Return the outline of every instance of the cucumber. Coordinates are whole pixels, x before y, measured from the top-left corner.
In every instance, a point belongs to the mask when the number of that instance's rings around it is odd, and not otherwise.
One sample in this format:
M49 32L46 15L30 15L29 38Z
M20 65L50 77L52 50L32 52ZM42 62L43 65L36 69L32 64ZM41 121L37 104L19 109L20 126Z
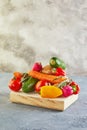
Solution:
M65 70L66 69L66 65L61 59L61 63L60 67Z
M66 65L65 65L64 61L63 61L60 59L56 57L52 57L49 62L50 66L55 68L59 67L63 69L66 69Z

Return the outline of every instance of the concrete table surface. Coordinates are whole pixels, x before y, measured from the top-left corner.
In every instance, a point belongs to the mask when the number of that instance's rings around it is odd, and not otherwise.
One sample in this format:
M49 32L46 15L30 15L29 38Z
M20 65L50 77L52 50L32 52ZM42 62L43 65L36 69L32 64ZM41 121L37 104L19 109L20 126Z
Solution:
M24 105L12 103L9 100L9 95L10 91L8 87L8 83L10 79L13 75L10 73L1 73L0 76L0 130L70 130L87 130L87 77L85 76L72 76L71 78L79 84L81 89L79 96L79 98L77 101L64 111L63 112L59 111L42 108L38 108L38 107Z

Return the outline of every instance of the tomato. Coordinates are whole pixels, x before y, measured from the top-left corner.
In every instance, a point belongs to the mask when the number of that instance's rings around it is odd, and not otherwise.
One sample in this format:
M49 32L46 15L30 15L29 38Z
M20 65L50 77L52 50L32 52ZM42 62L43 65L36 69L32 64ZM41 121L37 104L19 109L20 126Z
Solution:
M8 85L11 90L17 92L21 89L22 85L21 80L17 79L12 79L10 80Z
M35 86L35 90L36 92L40 92L41 87L43 86L50 85L50 82L49 82L45 80L41 80L37 82Z
M70 85L73 89L73 94L78 94L80 92L80 88L78 84L76 82L72 81Z
M57 69L56 67L56 74L54 75L59 76L65 76L66 74L66 73L62 68L58 67Z

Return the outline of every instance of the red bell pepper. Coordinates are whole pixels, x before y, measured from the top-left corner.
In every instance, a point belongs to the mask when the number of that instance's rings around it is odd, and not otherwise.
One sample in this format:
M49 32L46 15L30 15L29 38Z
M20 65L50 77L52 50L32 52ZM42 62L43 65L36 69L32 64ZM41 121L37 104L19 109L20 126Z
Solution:
M50 82L46 80L41 80L37 82L35 86L35 90L36 92L40 92L41 87L43 86L50 85Z
M80 88L78 84L76 82L72 81L70 84L70 86L71 86L73 90L73 94L78 94L80 92Z
M65 76L66 74L66 73L62 68L58 67L57 69L56 67L56 71L55 75L58 76Z

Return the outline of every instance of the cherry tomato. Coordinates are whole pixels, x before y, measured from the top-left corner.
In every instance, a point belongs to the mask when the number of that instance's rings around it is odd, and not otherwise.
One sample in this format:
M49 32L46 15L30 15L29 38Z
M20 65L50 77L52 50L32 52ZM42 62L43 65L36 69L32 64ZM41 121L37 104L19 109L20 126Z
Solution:
M72 81L70 85L73 89L73 94L78 94L80 92L80 88L78 84L76 82Z
M65 76L66 74L66 73L62 68L58 67L57 69L56 67L56 74L54 75L59 76Z
M17 79L12 79L9 81L9 85L8 85L11 90L16 92L20 90L22 86L21 80Z
M49 82L45 80L41 80L37 82L35 86L35 90L36 92L40 92L41 87L43 86L50 85L50 82Z

